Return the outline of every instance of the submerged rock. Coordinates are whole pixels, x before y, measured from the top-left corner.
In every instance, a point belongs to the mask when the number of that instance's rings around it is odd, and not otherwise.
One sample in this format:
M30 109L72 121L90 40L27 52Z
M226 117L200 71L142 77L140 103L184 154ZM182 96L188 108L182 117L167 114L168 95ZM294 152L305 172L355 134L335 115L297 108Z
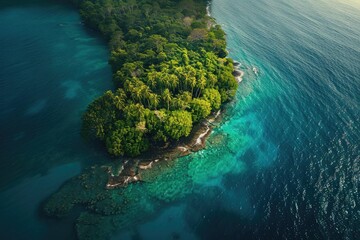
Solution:
M143 181L143 176L145 171L153 171L154 166L158 164L163 161L171 161L180 157L186 156L192 153L192 152L196 152L206 147L206 140L211 133L215 123L220 115L220 110L219 112L214 113L196 127L194 129L191 136L181 142L177 145L169 147L165 149L160 150L151 156L143 159L140 158L135 160L133 159L126 160L120 167L118 172L114 171L113 166L109 166L107 170L108 176L108 181L106 185L106 189L112 189L122 187L126 187L128 184L140 181Z
M129 159L120 163L116 162L101 166L94 166L85 170L83 174L73 178L67 182L54 194L48 200L44 206L44 210L48 216L62 217L70 214L77 205L82 207L76 223L76 231L79 239L108 239L114 231L125 229L146 221L157 212L162 204L172 202L184 198L195 191L200 184L219 187L223 175L234 171L238 172L244 167L227 148L227 136L217 131L214 135L210 135L220 116L219 112L214 114L196 128L192 135L176 146L171 147L145 159ZM204 148L207 142L215 144L207 151L198 151ZM219 156L229 155L225 158L219 158Z

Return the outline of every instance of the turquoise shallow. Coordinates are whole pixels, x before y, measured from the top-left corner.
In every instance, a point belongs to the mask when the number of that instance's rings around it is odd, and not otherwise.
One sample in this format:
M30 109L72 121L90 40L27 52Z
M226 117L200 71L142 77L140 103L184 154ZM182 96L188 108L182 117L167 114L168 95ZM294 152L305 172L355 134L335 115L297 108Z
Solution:
M114 234L113 239L347 239L360 239L360 199L359 194L360 162L360 4L355 0L257 0L212 0L210 11L227 34L229 55L239 63L244 75L235 102L230 104L223 126L215 130L207 149L182 159L195 190L185 197L162 205L155 214L138 224ZM21 2L0 7L0 151L1 157L0 192L0 220L2 228L0 235L2 239L68 239L75 236L73 229L75 216L59 221L41 217L40 204L67 180L81 172L84 166L106 161L106 156L101 150L85 144L79 136L80 116L90 101L112 86L106 45L99 37L84 28L76 11L65 5L44 3L40 1L25 5ZM157 191L157 186L149 186L150 191Z

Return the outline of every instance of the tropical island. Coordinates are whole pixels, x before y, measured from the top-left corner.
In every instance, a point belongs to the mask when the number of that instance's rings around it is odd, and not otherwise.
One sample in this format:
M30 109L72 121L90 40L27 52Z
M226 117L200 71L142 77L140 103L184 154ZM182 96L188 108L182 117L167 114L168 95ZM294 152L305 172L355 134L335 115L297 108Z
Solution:
M83 126L82 133L88 139L94 139L103 143L109 153L114 156L123 156L134 157L152 149L165 148L183 138L189 136L195 125L220 108L222 104L230 101L235 94L238 85L233 75L234 68L232 59L227 58L225 35L222 29L206 12L207 0L184 0L180 1L170 0L130 0L126 1L108 0L77 0L81 16L87 26L98 31L108 40L111 53L109 62L112 66L115 91L110 90L90 104L83 118Z
M81 207L75 226L77 237L81 239L106 239L120 229L126 229L146 220L159 210L163 203L169 203L185 197L194 191L197 184L208 181L212 178L244 167L236 158L228 157L225 162L216 161L218 154L229 155L237 146L229 146L227 136L220 133L211 135L212 157L194 161L180 158L205 147L205 140L218 120L221 108L234 97L238 86L235 76L233 59L227 58L225 35L223 31L207 13L207 1L183 0L179 1L167 0L130 0L126 1L110 0L77 0L76 3L87 26L98 31L108 40L111 53L109 61L112 67L115 90L109 90L90 104L83 116L82 134L88 139L100 142L115 159L123 156L120 161L114 161L89 167L81 174L71 179L44 202L43 211L48 216L60 218L72 215L77 206ZM213 194L218 194L218 189L212 187Z

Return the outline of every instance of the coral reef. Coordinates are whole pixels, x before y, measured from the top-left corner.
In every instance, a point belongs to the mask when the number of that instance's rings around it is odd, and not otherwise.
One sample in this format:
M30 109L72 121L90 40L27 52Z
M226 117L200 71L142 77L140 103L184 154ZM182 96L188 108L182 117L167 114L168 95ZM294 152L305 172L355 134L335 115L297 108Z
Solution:
M101 166L97 165L89 168L82 174L68 181L54 194L48 200L44 206L45 213L49 216L62 217L70 214L77 205L83 207L76 223L76 231L78 239L107 239L116 231L130 228L151 218L160 208L164 204L176 201L185 197L192 193L199 191L199 184L213 188L218 186L223 175L243 171L246 165L233 153L236 147L246 143L246 139L236 138L224 132L225 124L211 132L211 130L219 124L219 114L215 114L209 118L193 132L192 136L185 140L179 146L173 146L155 155L142 159L130 159ZM211 146L205 151L200 150L207 145Z

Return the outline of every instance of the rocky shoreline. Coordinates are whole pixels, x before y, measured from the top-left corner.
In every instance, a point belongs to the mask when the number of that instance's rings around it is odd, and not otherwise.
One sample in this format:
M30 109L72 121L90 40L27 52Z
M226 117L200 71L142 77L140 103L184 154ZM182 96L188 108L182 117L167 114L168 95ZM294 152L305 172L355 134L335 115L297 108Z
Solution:
M43 210L46 215L59 218L77 215L75 228L78 239L110 239L111 234L120 229L129 229L144 221L148 218L159 212L164 203L170 203L183 198L195 192L200 184L210 182L217 177L221 177L226 173L243 168L232 154L226 134L218 133L217 128L211 136L213 131L222 121L225 109L217 112L213 112L210 116L194 126L190 135L173 144L154 149L138 158L124 158L101 165L95 165L86 169L78 176L72 178L61 186L59 190L50 196L43 204ZM222 101L230 101L235 93L236 88L230 88L237 85L231 77L231 72L239 84L242 74L238 64L234 62L234 68L223 66L223 60L220 61L218 76L226 72L226 79L229 80L229 88L224 89L224 93L230 95ZM209 18L205 22L210 30L215 22ZM212 145L207 151L195 153L205 148L207 142ZM224 162L219 162L219 156L224 158ZM232 59L225 62L231 66ZM207 11L208 17L210 13L208 6ZM227 108L227 104L224 104L223 109ZM203 57L199 53L199 58Z
M244 74L245 74L244 71L243 71L240 69L241 65L242 64L236 61L234 61L234 68L233 75L238 83L242 82Z
M146 156L138 158L132 159L131 158L123 160L120 166L101 166L105 170L108 176L108 180L105 187L107 189L112 189L125 187L129 184L144 181L143 175L157 165L165 161L166 162L173 160L177 158L186 156L203 149L206 147L206 141L213 129L221 120L222 113L220 109L218 112L213 113L196 126L194 128L190 136L175 144L161 149L156 149ZM242 80L245 72L240 69L241 63L234 61L234 68L233 75L239 84Z
M205 148L206 144L206 140L211 133L212 130L221 119L221 111L219 110L218 112L214 113L209 117L204 120L195 127L190 136L173 146L170 146L165 149L162 149L155 152L146 157L133 159L126 159L118 166L103 166L108 175L108 180L105 187L107 189L112 189L126 187L128 184L140 181L144 181L142 175L149 171L158 164L176 159L177 158L186 156Z

